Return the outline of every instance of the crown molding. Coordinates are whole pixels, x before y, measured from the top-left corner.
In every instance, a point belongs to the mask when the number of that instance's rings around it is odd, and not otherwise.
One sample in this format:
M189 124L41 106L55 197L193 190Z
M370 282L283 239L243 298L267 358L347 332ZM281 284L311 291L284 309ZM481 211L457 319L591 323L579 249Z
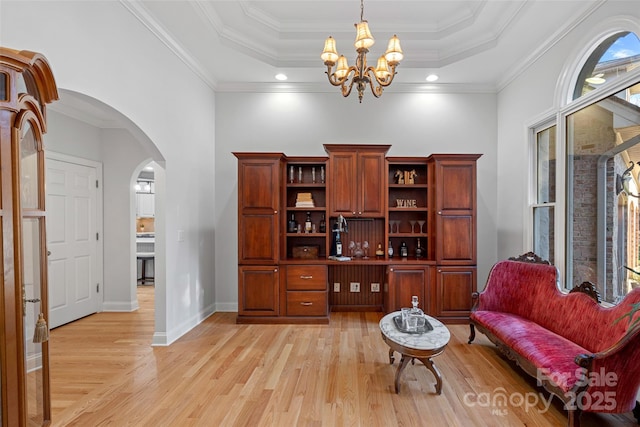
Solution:
M542 44L522 61L511 69L497 84L498 91L502 90L521 75L553 47L598 9L608 1L602 0L587 6L572 22L555 32Z
M340 93L339 90L325 82L321 83L244 83L232 82L230 83L220 83L217 88L216 92L225 93L308 93ZM384 89L384 93L480 93L493 94L497 93L496 87L492 85L472 84L425 84L396 83Z

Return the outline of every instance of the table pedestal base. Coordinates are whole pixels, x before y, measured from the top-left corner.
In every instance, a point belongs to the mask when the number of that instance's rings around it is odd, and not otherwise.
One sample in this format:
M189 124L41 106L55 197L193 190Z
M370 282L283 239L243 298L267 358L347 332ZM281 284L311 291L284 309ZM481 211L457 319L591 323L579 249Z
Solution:
M414 365L417 358L434 376L436 380L435 388L436 394L441 395L443 382L442 381L442 377L440 372L431 359L444 351L444 347L432 350L423 350L411 349L400 345L388 339L383 335L384 341L390 346L389 355L390 364L393 364L395 360L394 355L394 351L400 352L401 356L400 362L395 377L395 390L398 394L400 390L400 379L402 372L410 360Z

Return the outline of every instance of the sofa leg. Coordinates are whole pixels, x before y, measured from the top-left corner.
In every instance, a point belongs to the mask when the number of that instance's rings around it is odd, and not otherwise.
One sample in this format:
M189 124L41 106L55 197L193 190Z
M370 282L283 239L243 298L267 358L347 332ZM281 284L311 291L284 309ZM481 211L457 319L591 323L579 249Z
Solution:
M637 421L640 426L640 402L636 401L636 404L633 410L633 414Z
M475 326L472 324L470 324L470 334L468 342L470 345L475 338Z
M580 420L581 412L583 412L579 409L578 408L574 409L568 410L568 422L567 426L570 427L580 427Z

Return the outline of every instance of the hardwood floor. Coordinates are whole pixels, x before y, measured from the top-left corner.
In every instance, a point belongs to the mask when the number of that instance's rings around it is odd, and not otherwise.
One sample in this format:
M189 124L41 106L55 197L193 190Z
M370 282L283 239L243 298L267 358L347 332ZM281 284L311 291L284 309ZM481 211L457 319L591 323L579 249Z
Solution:
M443 395L434 395L434 378L422 364L408 365L403 374L400 394L396 395L393 388L396 366L389 364L387 347L381 339L378 323L382 313L332 313L330 325L235 325L235 313L217 313L169 347L150 347L153 330L153 287L139 287L140 310L132 313L99 313L53 330L51 334L51 370L53 426L345 426L566 426L566 415L556 398L546 411L547 395L539 393L534 381L499 356L490 342L480 334L472 345L467 344L468 326L450 325L452 339L445 352L433 360L443 374ZM583 414L583 427L630 426L637 425L631 416ZM491 400L501 394L511 398L505 406L491 405ZM525 398L534 405L528 408L519 400Z

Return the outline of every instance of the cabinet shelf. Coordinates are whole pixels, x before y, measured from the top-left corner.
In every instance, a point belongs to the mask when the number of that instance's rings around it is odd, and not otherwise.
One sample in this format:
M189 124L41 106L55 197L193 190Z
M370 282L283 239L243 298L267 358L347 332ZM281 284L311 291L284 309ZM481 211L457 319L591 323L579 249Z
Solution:
M412 208L406 208L390 207L387 209L391 212L428 212L428 208L424 207Z
M392 238L414 237L419 238L424 237L428 237L428 233L388 233L389 237Z
M287 183L287 188L325 188L327 184L323 183Z
M320 206L321 207L316 206L316 207L309 208L311 207L286 207L287 211L326 211L326 207Z
M317 232L315 233L286 233L287 238L288 237L305 238L322 237L326 237L327 233L321 233Z
M418 188L419 189L427 189L429 185L425 184L401 184L392 183L388 184L389 188L400 189L405 189L410 190Z

